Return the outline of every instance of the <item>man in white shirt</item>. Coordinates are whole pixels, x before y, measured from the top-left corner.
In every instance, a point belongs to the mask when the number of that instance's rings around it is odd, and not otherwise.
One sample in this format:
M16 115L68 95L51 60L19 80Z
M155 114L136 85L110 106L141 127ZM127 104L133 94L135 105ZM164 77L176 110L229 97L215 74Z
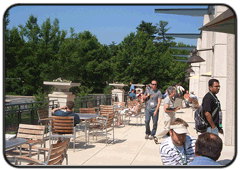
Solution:
M193 94L195 93L193 92L190 93L190 98L192 98L196 101L198 101L197 96Z
M196 139L188 135L187 136L188 131L187 129L188 125L185 121L179 118L175 118L170 125L170 131L169 129L170 136L162 142L159 149L160 149L160 154L164 165L187 165L193 161L194 160L194 156L195 146Z
M181 83L178 83L178 88L181 92L183 96L183 92L186 90L181 86Z

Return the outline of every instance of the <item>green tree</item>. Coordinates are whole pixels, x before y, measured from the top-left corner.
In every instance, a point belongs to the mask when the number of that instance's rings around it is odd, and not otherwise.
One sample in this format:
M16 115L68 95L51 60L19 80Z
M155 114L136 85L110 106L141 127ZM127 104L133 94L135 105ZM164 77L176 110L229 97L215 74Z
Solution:
M171 41L175 39L173 37L169 37L165 35L168 31L171 28L167 28L168 22L166 21L160 21L158 25L158 23L156 23L157 27L156 29L157 31L157 35L155 39L157 43L155 43L156 45L159 50L159 52L163 52L162 53L166 51L170 45Z
M154 39L154 34L158 33L157 32L157 26L153 26L152 23L148 22L146 22L142 20L140 25L137 27L136 26L137 31L143 31L143 32L148 34L149 37L151 37L151 39Z

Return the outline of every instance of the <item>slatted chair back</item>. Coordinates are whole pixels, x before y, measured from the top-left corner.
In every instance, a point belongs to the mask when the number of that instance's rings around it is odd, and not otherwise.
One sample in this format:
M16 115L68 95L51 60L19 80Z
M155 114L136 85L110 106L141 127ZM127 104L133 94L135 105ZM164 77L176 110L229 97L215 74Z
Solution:
M64 141L61 141L56 144L52 144L50 147L48 154L48 155L44 161L45 162L31 158L23 156L20 156L16 157L15 165L17 165L19 160L20 161L29 162L28 166L29 165L62 165L62 163L65 157L66 157L68 146L69 146L70 138L69 138Z
M40 141L44 141L44 134L45 126L37 125L21 124L19 124L18 133L17 132L17 137L22 138L24 138L28 140Z
M119 106L119 105L122 106L124 109L125 107L125 102L114 102L114 104L112 105Z
M46 162L47 165L61 165L64 159L65 155L67 152L68 147L70 140L70 138L69 138L64 141L62 141L56 144L51 145L49 153L46 159L47 159Z
M81 108L79 109L80 113L92 114L96 114L95 108Z
M100 115L106 117L109 115L107 114L112 112L113 114L113 105L100 105Z
M113 105L100 105L100 110L101 116L105 117L107 118L104 126L103 129L106 129L110 127L113 121L114 115Z
M194 101L194 98L189 97L189 103L193 103L191 102Z
M20 124L19 125L17 136L19 138L24 138L28 140L27 143L28 144L23 144L21 147L28 150L29 152L29 157L30 157L33 155L31 154L36 152L32 152L32 149L36 149L40 147L39 146L43 144L45 146L44 134L45 130L45 126L38 125Z
M47 110L45 109L40 109L42 110L37 110L38 117L40 125L45 125L49 123L49 121L47 121L43 120L49 117L48 114Z
M127 104L128 108L136 106L138 104L134 101L128 101Z
M137 113L140 113L141 111L142 105L140 103L137 110Z
M194 100L192 100L192 106L195 110L196 109L200 106L199 105L198 101Z
M110 112L109 111L108 116L105 128L107 129L108 128L113 124L114 114L113 112Z
M96 109L94 108L81 108L79 109L80 113L85 114L97 114ZM96 118L95 118L91 120L96 120ZM86 120L81 120L84 121Z
M52 133L63 134L73 134L74 132L74 116L52 116Z
M87 102L87 107L89 108L93 108L93 103L91 102Z

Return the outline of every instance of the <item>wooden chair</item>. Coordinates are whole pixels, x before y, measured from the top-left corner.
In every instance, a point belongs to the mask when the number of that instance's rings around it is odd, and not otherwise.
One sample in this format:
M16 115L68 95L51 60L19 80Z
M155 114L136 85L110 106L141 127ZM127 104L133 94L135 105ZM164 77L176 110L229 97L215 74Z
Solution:
M64 141L60 141L60 142L56 144L52 144L48 150L48 155L46 159L44 159L44 162L35 159L22 156L19 156L16 158L15 165L18 165L18 161L30 162L28 163L31 163L27 165L61 165L65 157L66 159L66 164L68 164L68 162L67 151L70 140L71 139L68 139Z
M97 130L101 130L103 135L104 135L104 131L105 131L106 139L106 144L108 143L108 139L107 135L109 131L113 131L113 143L114 141L114 127L113 122L114 116L113 105L100 105L100 116L95 125L91 126L89 129L90 131Z
M196 109L200 106L199 105L198 101L194 100L192 102L192 106L195 110Z
M123 107L124 109L125 107L125 102L114 102L113 105L118 106L119 105Z
M117 115L116 113L115 116L116 120L117 118L117 123L120 117L122 120L123 120L123 116L122 114L122 118L119 116L121 116L120 113L120 111L124 109L125 107L125 102L114 102L113 105L116 106L121 106L123 107L118 109L118 110L115 109L116 112L117 110ZM121 120L120 119L120 121L121 121Z
M194 99L190 97L189 98L189 103L193 103L192 102Z
M130 118L133 113L137 119L137 121L136 125L138 125L138 118L140 114L140 117L140 122L141 120L141 116L140 112L141 114L141 106L140 102L139 105L136 103L136 101L129 101L127 102L128 108L133 108L135 105L137 108L137 104L138 106L138 108L137 111L132 111L132 110L128 112L129 120L129 124L130 122Z
M95 107L96 108L79 108L80 113L93 114L100 114L99 109ZM84 121L86 120L81 120ZM95 120L94 118L93 120Z
M93 108L93 103L91 102L87 102L87 107L89 108Z
M37 110L38 118L38 123L41 125L48 125L50 123L50 119L48 113L46 109L40 109L42 110Z
M96 114L95 108L79 108L80 113L94 114Z
M73 137L73 151L75 152L76 133L77 129L78 130L75 126L74 128L74 116L52 116L51 127L49 138L49 141L53 140L53 138L69 138Z
M37 110L38 118L38 124L43 125L45 125L45 137L46 139L48 138L47 134L48 136L50 122L51 118L49 117L48 112L46 109L40 109L42 110Z
M22 146L22 150L23 149L21 153L22 155L31 157L34 152L34 154L38 153L31 150L33 149L37 149L43 144L45 148L45 143L44 136L45 126L38 125L20 124L19 125L19 126L16 138L24 138L28 140L27 144L23 144ZM10 157L14 157L19 155L19 151L17 150L10 150L6 151L6 156Z

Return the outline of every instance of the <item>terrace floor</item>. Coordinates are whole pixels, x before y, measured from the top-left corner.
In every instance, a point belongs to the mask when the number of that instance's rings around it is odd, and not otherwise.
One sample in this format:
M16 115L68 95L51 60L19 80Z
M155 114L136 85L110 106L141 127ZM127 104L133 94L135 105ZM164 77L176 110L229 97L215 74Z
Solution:
M80 132L80 134L77 134L77 139L75 152L73 152L72 145L71 141L68 151L69 166L131 166L161 166L162 164L161 157L159 151L160 144L156 145L153 140L145 140L145 132L144 117L140 126L135 126L136 118L131 118L130 125L123 126L115 128L115 143L106 145L105 142L101 136L98 136L97 141L90 136L90 141L88 145L84 146L84 132ZM175 117L178 117L183 119L189 124L189 128L188 128L190 135L196 138L198 136L194 128L194 122L192 110L191 108L185 108L187 109L182 109L177 112ZM235 146L225 146L224 144L221 156L218 161L219 163L223 165L227 164L233 160L235 153ZM158 124L158 132L163 128L163 118L162 114L163 106L161 106L160 109ZM166 138L163 138L158 142L160 143ZM43 156L41 155L40 159L43 159ZM108 133L112 134L112 130ZM46 141L47 145L50 142ZM64 160L63 165L66 164ZM220 136L223 140L223 136ZM111 137L113 135L108 135Z

